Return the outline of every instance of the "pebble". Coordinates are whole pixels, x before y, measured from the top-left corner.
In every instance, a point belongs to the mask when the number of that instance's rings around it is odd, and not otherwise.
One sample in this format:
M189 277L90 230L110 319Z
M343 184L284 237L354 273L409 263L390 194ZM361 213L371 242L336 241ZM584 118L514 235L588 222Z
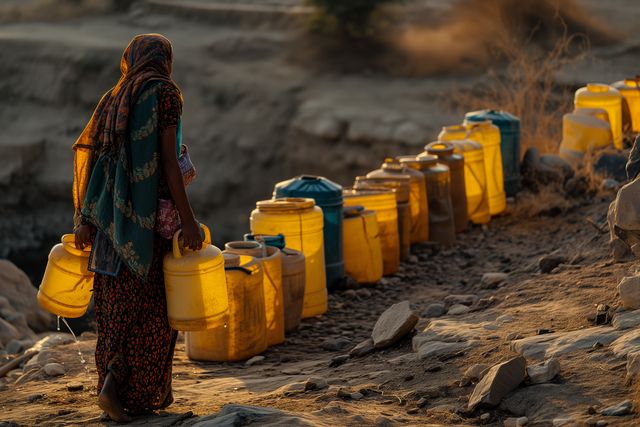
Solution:
M507 281L508 277L508 274L500 272L485 273L482 277L481 282L481 289L494 289L503 283Z
M491 418L491 414L489 413L483 413L480 417L481 422L485 423L489 421Z
M67 386L67 390L70 392L78 392L83 390L84 389L84 385L80 383L72 383L68 385Z
M467 314L470 310L471 309L467 306L462 304L456 304L452 306L451 306L446 314L451 315L460 315Z
M435 318L443 316L446 312L445 305L442 303L431 303L426 309L423 313L422 316L426 318Z
M429 400L423 397L419 399L416 404L419 408L421 408L425 407L428 404Z
M297 368L289 368L281 371L282 374L287 375L297 375L301 374L301 370Z
M58 363L49 363L45 365L44 365L43 369L46 375L51 376L60 376L65 374L66 373L66 369L65 368L62 364Z
M359 392L355 392L350 394L350 398L353 400L360 400L365 396L361 393Z
M411 309L409 301L403 301L393 305L380 315L374 327L371 335L376 349L386 348L392 345L413 330L419 319L419 317Z
M487 372L491 366L484 364L474 364L467 369L464 374L464 377L473 380L481 380Z
M546 383L554 379L560 372L560 364L558 358L552 358L542 364L527 367L527 374L531 383L535 384L539 384Z
M262 362L265 360L265 356L259 355L258 355L249 359L245 362L245 366L250 366L261 363Z
M406 414L412 415L417 414L419 412L419 408L417 407L411 407L413 408L409 408L406 412L408 413Z
M557 267L562 264L567 262L567 258L563 256L552 254L541 257L538 263L540 271L544 274L550 273Z
M322 349L329 351L338 351L342 350L351 345L351 341L342 337L337 338L330 338L325 340L321 345Z
M321 390L326 388L329 386L327 380L321 377L310 377L305 383L305 390Z
M448 295L444 300L445 306L450 307L459 304L469 306L473 305L478 299L477 295L468 294L466 295Z
M605 416L623 416L628 415L631 413L633 406L631 400L626 400L618 404L604 409L601 413Z
M343 355L338 355L333 357L330 362L329 367L335 367L339 366L343 364L348 360L350 356L347 354Z
M349 353L349 357L362 357L373 352L374 350L374 344L372 339L369 338L355 346Z
M527 417L520 417L516 418L514 417L512 418L507 418L504 422L504 427L518 427L525 426L527 425L529 421Z

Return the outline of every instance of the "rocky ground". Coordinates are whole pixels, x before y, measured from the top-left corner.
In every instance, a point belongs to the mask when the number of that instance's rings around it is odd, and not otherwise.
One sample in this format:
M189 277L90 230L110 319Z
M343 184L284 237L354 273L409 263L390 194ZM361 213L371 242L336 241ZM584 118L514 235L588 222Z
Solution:
M254 422L260 425L525 425L547 426L636 425L639 421L633 409L638 369L637 351L640 340L640 312L630 308L640 308L634 293L621 289L622 301L616 288L623 277L635 275L636 262L615 263L608 253L605 215L608 205L604 198L589 202L571 201L571 206L554 214L525 218L516 213L528 202L520 201L511 214L497 219L487 228L475 228L461 236L455 247L444 251L432 246L416 247L409 263L403 264L399 273L373 286L345 290L331 295L329 313L307 321L285 341L249 363L207 364L187 360L183 343L178 344L174 366L175 403L167 412L136 419L135 424L170 425L244 425ZM96 376L92 358L96 335L86 331L76 344L67 336L48 338L54 345L36 344L39 353L22 367L11 370L0 383L0 420L21 425L106 424L95 404ZM370 343L354 347L373 336L380 349L366 348ZM386 321L377 320L385 310ZM16 356L6 355L4 364Z

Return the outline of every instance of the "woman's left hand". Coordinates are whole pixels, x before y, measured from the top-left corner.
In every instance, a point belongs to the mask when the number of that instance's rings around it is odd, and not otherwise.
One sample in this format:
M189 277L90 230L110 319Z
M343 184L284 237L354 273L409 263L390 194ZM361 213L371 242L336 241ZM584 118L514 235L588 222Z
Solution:
M75 248L83 250L87 246L91 245L91 240L93 232L93 227L90 225L84 224L79 226L74 230L75 242Z

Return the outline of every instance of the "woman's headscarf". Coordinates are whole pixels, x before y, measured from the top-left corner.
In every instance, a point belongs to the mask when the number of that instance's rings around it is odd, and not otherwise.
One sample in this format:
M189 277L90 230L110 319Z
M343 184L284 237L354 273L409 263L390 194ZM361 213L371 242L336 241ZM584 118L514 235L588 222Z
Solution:
M162 81L170 84L177 88L171 77L172 67L172 46L168 39L158 34L142 34L134 37L123 53L120 66L121 76L117 84L103 96L84 130L73 146L75 152L73 196L76 215L75 221L77 226L79 219L79 213L85 200L87 185L90 178L92 164L97 156L117 153L127 134L127 129L132 108L145 85L152 81Z

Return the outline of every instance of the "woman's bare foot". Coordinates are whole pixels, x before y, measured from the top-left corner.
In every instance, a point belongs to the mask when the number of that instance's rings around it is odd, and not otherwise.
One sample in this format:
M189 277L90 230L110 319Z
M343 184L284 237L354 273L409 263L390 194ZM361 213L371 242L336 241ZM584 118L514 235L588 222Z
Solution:
M117 395L116 382L111 373L107 373L103 387L98 397L98 404L101 409L106 412L113 421L120 423L130 422L131 418L126 413Z

